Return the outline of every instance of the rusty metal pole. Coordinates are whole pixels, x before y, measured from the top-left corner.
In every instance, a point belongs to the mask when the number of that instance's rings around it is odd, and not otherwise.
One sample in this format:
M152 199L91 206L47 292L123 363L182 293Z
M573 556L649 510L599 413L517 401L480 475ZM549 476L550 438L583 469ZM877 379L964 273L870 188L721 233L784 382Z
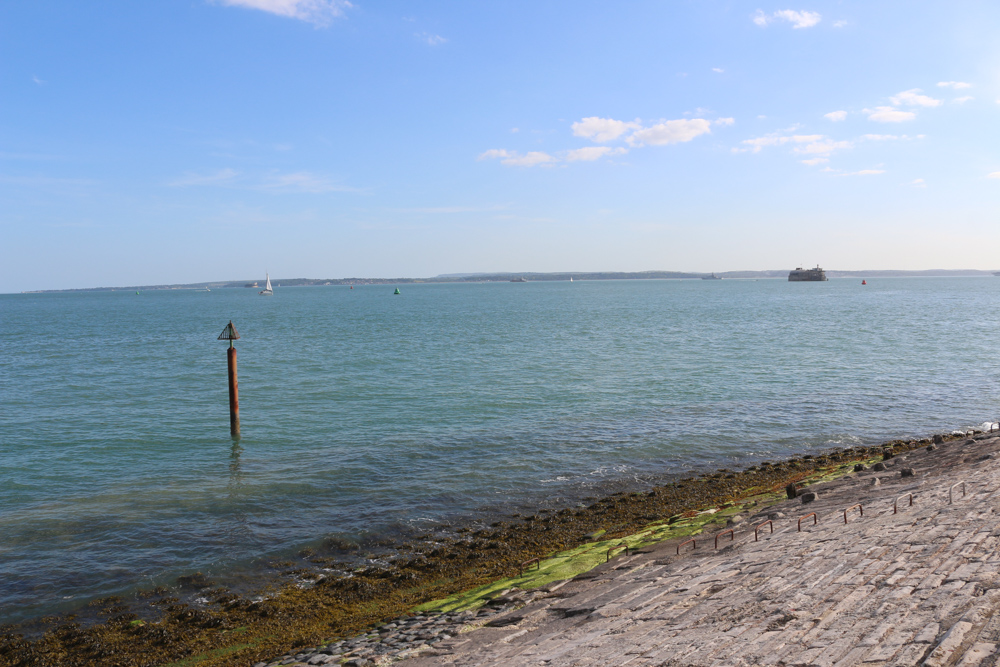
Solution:
M231 435L238 438L240 434L239 403L238 396L237 365L237 353L235 348L230 340L230 347L227 351L228 363L229 407L230 411Z
M231 320L217 339L222 340L229 340L229 347L227 351L229 400L231 431L232 438L240 438L240 432L237 369L237 353L232 341L240 338Z

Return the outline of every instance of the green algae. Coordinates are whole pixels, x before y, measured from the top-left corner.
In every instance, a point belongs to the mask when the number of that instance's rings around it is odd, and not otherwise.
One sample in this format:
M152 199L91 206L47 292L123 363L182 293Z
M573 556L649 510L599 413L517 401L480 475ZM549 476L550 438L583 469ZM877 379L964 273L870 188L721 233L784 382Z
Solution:
M695 536L703 533L706 528L714 524L724 524L732 517L752 507L756 512L786 499L787 495L783 491L763 494L754 497L746 504L715 510L703 510L693 517L670 524L663 522L652 523L639 532L619 538L587 543L574 548L556 553L540 561L535 569L529 567L517 576L504 578L476 588L416 606L410 611L414 614L432 612L445 613L479 608L501 592L513 588L532 590L560 581L571 579L595 568L626 549L632 551L673 539ZM852 473L855 463L869 465L879 461L882 457L873 457L818 470L796 483L804 487L835 480ZM607 531L601 530L592 535L602 535Z
M253 600L219 589L205 594L210 603L197 609L159 592L145 602L158 615L141 625L131 623L138 617L117 599L107 599L100 612L107 620L86 627L70 618L52 620L43 636L27 639L14 627L0 628L0 666L58 664L70 667L150 667L167 664L207 667L244 667L286 652L353 635L412 610L459 609L480 604L506 587L534 588L581 574L619 553L624 544L635 549L668 539L696 535L746 509L758 510L784 498L785 484L811 485L846 474L856 462L871 462L885 448L898 452L922 446L930 441L895 441L882 446L853 448L819 456L753 467L738 473L725 470L651 488L648 492L617 493L580 508L496 522L489 528L467 531L433 542L403 545L389 564L355 568L302 587L300 578L281 589L267 592L264 599ZM521 572L519 564L536 557L542 561ZM309 572L302 567L288 571L300 577Z

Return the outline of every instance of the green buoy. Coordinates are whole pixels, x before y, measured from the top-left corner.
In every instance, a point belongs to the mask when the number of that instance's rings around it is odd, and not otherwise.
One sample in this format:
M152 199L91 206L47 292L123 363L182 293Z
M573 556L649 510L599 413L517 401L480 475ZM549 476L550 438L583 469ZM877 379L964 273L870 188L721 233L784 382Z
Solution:
M139 291L137 291L136 293L138 296L139 292Z
M394 295L400 295L400 291L397 286L394 292Z

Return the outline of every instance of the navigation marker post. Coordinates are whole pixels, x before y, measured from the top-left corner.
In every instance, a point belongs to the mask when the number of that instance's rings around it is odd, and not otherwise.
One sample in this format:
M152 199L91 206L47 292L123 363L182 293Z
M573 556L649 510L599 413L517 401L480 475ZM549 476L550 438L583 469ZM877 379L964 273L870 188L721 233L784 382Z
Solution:
M219 336L217 340L229 340L229 347L227 351L230 419L232 437L239 438L240 434L237 373L237 354L232 342L240 337L231 320Z

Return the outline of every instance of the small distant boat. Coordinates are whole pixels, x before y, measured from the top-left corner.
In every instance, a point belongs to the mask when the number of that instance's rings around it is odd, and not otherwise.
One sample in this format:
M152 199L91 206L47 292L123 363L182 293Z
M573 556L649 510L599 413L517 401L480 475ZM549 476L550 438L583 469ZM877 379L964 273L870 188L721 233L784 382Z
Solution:
M269 279L269 274L266 273L266 284L264 290L260 291L258 295L269 295L267 296L273 295L273 291L271 283Z
M570 282L573 282L573 277L570 277Z
M704 280L722 280L722 278L713 273L710 274L712 275L706 276L702 276L701 279Z
M515 283L521 283L528 282L527 280L522 277L518 277L510 280L510 282Z

